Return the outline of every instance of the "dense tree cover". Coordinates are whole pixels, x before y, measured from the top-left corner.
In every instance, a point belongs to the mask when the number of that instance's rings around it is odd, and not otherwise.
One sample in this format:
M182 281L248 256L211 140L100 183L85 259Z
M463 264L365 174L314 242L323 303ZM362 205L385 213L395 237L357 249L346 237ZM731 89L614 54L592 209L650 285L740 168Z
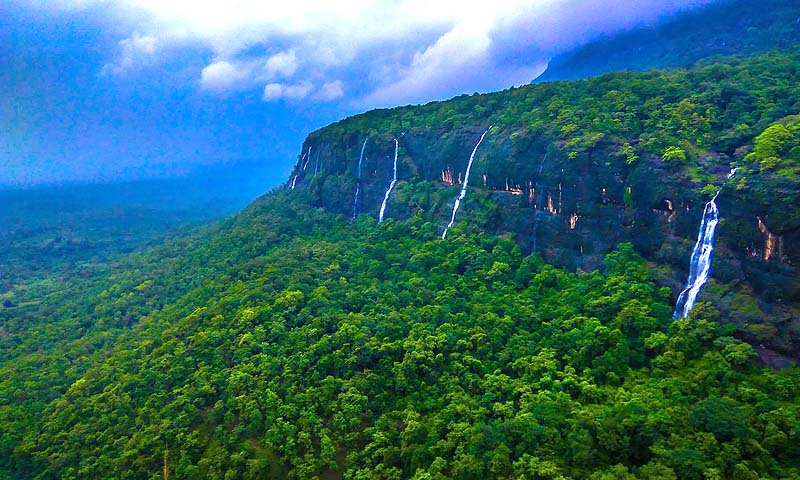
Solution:
M346 119L312 133L303 148L323 153L323 167L319 175L301 174L298 184L312 193L316 205L344 213L351 209L359 150L365 137L372 136L367 152L368 171L376 170L374 190L367 182L361 198L382 195L388 170L386 156L393 136L401 136L400 184L389 205L389 216L405 219L418 209L437 212L443 225L449 220L454 193L442 188L442 172L448 170L457 179L476 140L487 126L494 125L477 155L470 187L463 212L472 222L493 233L514 235L525 251L537 249L550 264L593 270L618 241L629 241L649 260L657 264L659 282L679 291L683 287L704 204L718 192L721 215L712 282L702 295L738 325L737 334L789 355L800 356L800 207L800 191L792 119L800 110L800 54L795 50L748 57L710 59L688 68L640 73L622 72L580 81L532 85L484 95L460 96L448 101L369 112ZM725 180L733 166L740 166L734 179ZM779 157L766 151L780 147ZM557 206L547 205L549 195Z
M205 279L220 275L232 264L239 264L256 255L259 248L266 248L300 232L290 213L270 218L272 229L251 219L263 213L257 203L238 216L239 220L230 220L218 226L202 228L190 235L178 235L156 248L103 263L64 278L57 274L24 284L17 291L17 307L0 309L0 423L0 471L25 469L12 453L29 429L37 428L38 416L46 404L58 397L93 364L106 357L117 338L151 313L169 306L173 315L180 316L194 310L191 297L180 303L173 303L189 290L201 291ZM244 235L259 237L260 243L249 248L229 249L228 244L239 244ZM247 231L232 226L238 222L247 222Z
M771 227L776 233L793 235L800 225L800 148L800 115L791 115L771 124L755 137L752 151L746 155L741 163L742 174L737 170L736 188L738 192L766 206L763 215L771 220ZM787 238L785 249L790 256L795 257L800 246L795 244L797 237L791 236Z
M684 149L688 161L712 151L735 158L736 149L752 143L752 139L772 123L786 116L800 112L800 86L796 81L800 67L800 53L796 50L761 54L753 57L730 57L716 58L686 69L656 70L643 73L621 72L581 81L556 82L520 87L488 94L463 95L444 102L434 102L424 105L371 111L348 118L312 133L308 141L343 137L352 132L380 133L446 129L466 125L493 125L496 131L510 130L509 135L540 132L554 139L574 157L599 144L616 143L625 148L620 153L633 162L633 155L647 153L662 156L670 147Z
M9 478L160 478L165 450L172 478L365 478L794 478L800 475L799 371L793 368L774 373L757 367L751 346L733 339L713 308L701 303L690 318L671 322L668 290L655 286L648 265L625 244L607 256L603 271L570 273L545 264L537 255L525 256L511 239L489 236L460 225L442 242L435 225L419 214L407 222L388 221L380 225L364 215L352 223L305 204L301 195L269 194L218 231L199 235L173 248L184 253L164 267L147 261L169 257L168 247L130 260L132 269L111 281L97 297L73 300L73 318L56 320L55 326L82 325L84 332L72 342L53 338L46 352L30 351L36 345L19 343L30 362L2 364L3 475ZM47 363L63 351L65 365Z
M80 278L47 278L17 294L13 308L0 308L0 478L159 478L165 455L173 478L643 478L798 478L800 474L800 373L795 367L772 373L759 367L751 346L736 339L726 317L709 304L700 303L689 318L671 322L670 289L656 287L652 268L625 243L609 254L597 272L571 272L553 267L536 255L524 255L513 239L480 231L497 213L486 192L471 192L479 207L442 242L435 208L452 200L455 192L420 178L398 185L394 198L424 206L407 221L378 224L365 215L352 222L313 206L321 177L307 189L269 194L229 221L94 268ZM315 133L310 138L489 125L509 133L510 143L540 134L551 138L571 161L613 145L615 154L596 160L634 166L645 161L691 173L701 186L710 180L696 160L711 150L742 162L736 191L777 208L797 196L797 160L800 53L773 53L745 61L732 59L687 70L609 75L590 81L541 85L410 108L369 112ZM622 202L629 211L638 199L627 189ZM798 208L783 217L790 229Z
M755 162L759 168L767 170L775 169L779 175L791 178L796 178L798 174L798 167L800 167L800 116L795 115L786 118L781 121L771 125L755 138L754 151L745 159Z

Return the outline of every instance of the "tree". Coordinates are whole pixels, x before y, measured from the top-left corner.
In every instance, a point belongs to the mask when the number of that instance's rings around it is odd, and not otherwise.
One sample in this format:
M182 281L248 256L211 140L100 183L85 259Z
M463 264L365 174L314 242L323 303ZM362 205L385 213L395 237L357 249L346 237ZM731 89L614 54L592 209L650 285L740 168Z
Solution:
M746 418L740 404L732 399L719 397L712 395L700 402L692 408L690 419L692 424L705 431L713 433L719 441L728 441L737 438L742 438L746 432L747 426Z
M673 146L669 146L663 151L662 155L662 159L664 162L680 164L685 163L687 159L687 155L685 150L679 147Z

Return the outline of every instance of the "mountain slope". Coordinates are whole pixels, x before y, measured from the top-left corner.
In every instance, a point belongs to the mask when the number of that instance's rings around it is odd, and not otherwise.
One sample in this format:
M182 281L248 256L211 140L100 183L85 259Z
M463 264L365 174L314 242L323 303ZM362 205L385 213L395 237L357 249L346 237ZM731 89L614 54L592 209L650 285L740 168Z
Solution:
M523 256L513 240L482 234L465 235L456 230L443 242L435 225L416 215L410 221L377 223L365 215L354 222L308 206L303 196L276 192L261 199L221 229L186 249L191 268L133 274L154 283L142 289L133 280L96 299L95 322L113 310L134 308L163 284L196 275L195 285L148 312L93 359L86 370L49 392L55 396L38 415L6 429L18 406L6 404L8 397L25 398L18 379L15 392L7 364L2 368L3 436L25 435L4 457L5 474L17 478L158 478L165 458L172 478L697 478L713 474L789 478L799 474L796 421L800 413L798 369L769 372L756 367L752 348L732 338L713 308L701 304L690 319L670 321L669 292L657 287L645 262L625 244L606 258L601 272L569 273L545 264L538 256ZM70 357L69 376L83 359Z
M309 135L286 187L263 196L231 220L125 258L90 277L67 282L46 298L27 297L14 309L0 310L0 478L160 478L166 463L171 478L489 478L692 479L713 478L797 478L800 474L800 370L793 366L777 371L762 368L750 340L795 354L800 171L800 53L781 52L681 70L610 75L588 81L548 84L354 116ZM721 221L711 280L689 318L672 320L673 298L682 285L705 201L719 190ZM441 238L460 192L466 191L453 227ZM459 186L473 152L470 182ZM374 220L386 198L386 222ZM398 183L392 183L395 152Z
M702 59L717 55L752 54L778 48L786 48L800 44L800 4L792 0L768 0L755 2L751 0L724 0L697 11L690 12L669 20L664 24L649 28L643 28L598 40L570 52L557 56L551 60L546 71L536 79L536 83L558 80L569 80L592 77L609 72L629 70L640 71L656 68L688 66Z
M461 96L447 102L370 112L337 123L309 135L287 188L308 191L314 204L350 217L358 183L360 211L375 216L390 182L395 137L399 140L399 183L390 200L386 216L403 220L419 210L443 227L450 221L453 202L465 173L470 153L487 127L493 125L477 153L467 196L456 218L471 230L513 235L525 251L538 251L548 262L569 268L595 269L618 242L630 241L655 266L659 281L677 292L683 288L705 203L717 192L721 218L712 281L700 298L713 301L746 339L796 356L800 354L800 276L796 267L800 259L800 179L790 150L800 139L791 135L785 139L783 170L765 164L749 154L760 135L800 111L800 90L797 83L800 55L793 51L742 59L729 59L685 70L611 74L586 81L549 83L485 95ZM357 174L360 151L367 137L361 179ZM726 180L733 166L740 166L734 179Z

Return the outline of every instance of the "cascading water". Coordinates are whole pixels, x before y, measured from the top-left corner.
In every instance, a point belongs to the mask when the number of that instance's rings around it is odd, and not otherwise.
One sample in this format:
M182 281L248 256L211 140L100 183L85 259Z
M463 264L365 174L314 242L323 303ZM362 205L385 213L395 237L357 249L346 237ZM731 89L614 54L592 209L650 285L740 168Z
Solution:
M481 136L478 142L475 146L470 156L461 190L455 201L451 217L451 220L444 231L441 238L444 240L449 229L454 225L457 213L461 203L465 197L468 185L471 168L478 148L491 128L493 126L489 126L485 132Z
M699 293L709 276L714 247L715 230L719 220L719 211L715 202L716 196L706 204L697 241L692 252L690 266L690 273L686 288L680 294L674 311L673 318L687 317L694 304Z
M533 187L534 194L533 198L534 206L532 242L532 251L535 252L537 251L538 218L537 211L538 206L542 204L543 200L544 189L541 186L540 182L542 174L549 152L549 146L548 146L539 167L536 181ZM534 192L539 191L539 196L537 200Z
M360 180L356 185L355 195L354 200L353 209L353 213L352 217L354 220L357 216L357 211L358 199L360 191Z
M306 169L310 160L311 148L310 146L308 150L301 158L297 166L302 165L299 171L304 172ZM290 191L295 190L296 182L300 175L299 173L292 176L290 186ZM305 159L305 162L302 161Z
M708 279L710 272L714 250L715 231L719 220L719 210L715 202L719 191L705 206L697 241L693 249L690 262L690 275L685 288L679 295L673 315L674 320L688 316L702 288ZM727 178L731 179L737 170L733 168Z
M365 148L369 137L367 137L364 142L361 149L358 166L357 175L357 182L354 200L353 209L353 219L355 219L357 215L358 202L360 190L361 178L362 164L364 156Z
M397 164L399 143L397 139L394 139L395 144L395 148L393 168L393 179L390 184L385 194L379 213L379 224L384 220L384 215L388 200L392 191L395 186L397 182Z
M359 181L361 178L362 166L365 150L365 148L369 139L369 137L367 137L362 145L362 148L360 154L358 166L357 174Z

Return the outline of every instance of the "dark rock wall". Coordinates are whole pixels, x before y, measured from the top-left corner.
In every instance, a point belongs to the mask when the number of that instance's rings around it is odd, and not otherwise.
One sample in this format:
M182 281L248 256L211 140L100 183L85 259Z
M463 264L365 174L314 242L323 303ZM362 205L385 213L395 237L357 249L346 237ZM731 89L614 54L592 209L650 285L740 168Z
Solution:
M699 193L700 184L656 157L642 157L630 166L616 153L620 146L600 143L574 158L569 158L563 149L546 136L492 129L477 152L466 197L456 221L497 234L512 234L524 250L538 252L549 262L572 269L592 270L600 267L603 256L621 242L632 242L639 253L651 260L660 280L677 294L683 287L707 196ZM705 168L715 174L714 184L724 186L717 200L721 213L711 279L699 300L713 302L739 327L741 335L786 353L798 355L795 339L800 336L800 282L796 266L800 260L798 223L780 212L798 208L737 191L734 181L726 182L730 160L709 157ZM359 213L377 217L383 195L392 178L394 138L399 138L398 187L389 203L386 218L407 219L419 209L442 228L447 224L472 150L487 125L473 125L455 129L419 130L373 135L366 146L362 169ZM309 191L313 205L348 216L352 215L359 155L365 136L355 133L330 138L324 128L308 137L302 151L313 150L305 172L299 160L294 172L298 177L295 188Z

